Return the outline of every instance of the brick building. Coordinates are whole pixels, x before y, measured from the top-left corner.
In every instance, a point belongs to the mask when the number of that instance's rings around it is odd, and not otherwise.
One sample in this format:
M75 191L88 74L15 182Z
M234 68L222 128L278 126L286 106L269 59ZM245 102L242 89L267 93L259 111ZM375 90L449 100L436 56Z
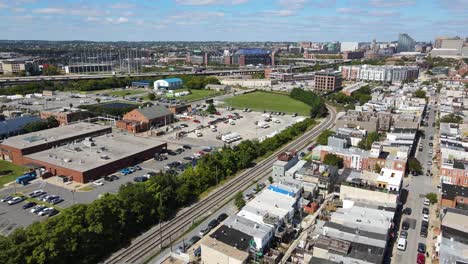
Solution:
M67 125L73 122L77 122L78 121L86 118L90 116L90 112L87 111L82 109L76 108L68 108L62 107L64 108L60 108L45 110L40 112L40 115L41 119L46 119L49 117L53 116L60 124L61 125Z
M326 70L328 71L320 71L315 73L315 84L314 88L315 90L326 91L334 91L342 87L342 81L341 72Z
M69 125L63 126L17 136L8 138L0 146L0 158L4 160L10 160L16 164L22 165L29 164L24 160L24 156L67 144L74 141L85 138L104 134L112 131L111 127L88 123L82 122Z
M442 207L455 208L463 209L467 210L468 208L468 190L466 187L457 185L442 183L442 194L440 202Z
M133 133L137 133L146 131L152 128L156 128L161 127L174 122L174 114L169 109L164 106L158 105L148 107L135 109L127 113L123 117L123 119L116 122L116 127L120 129L126 130ZM173 110L176 111L176 109Z
M347 60L350 59L360 59L364 57L364 52L362 51L344 51L342 55L343 59Z
M451 160L447 159L443 161L440 169L440 173L441 181L445 183L458 185L468 187L468 161L464 160Z
M167 144L163 142L150 139L112 133L94 137L89 137L64 145L58 147L27 155L23 157L24 163L40 167L44 167L51 175L61 175L69 177L76 182L85 183L96 180L106 175L112 174L125 167L132 166L152 158L163 149L167 149Z

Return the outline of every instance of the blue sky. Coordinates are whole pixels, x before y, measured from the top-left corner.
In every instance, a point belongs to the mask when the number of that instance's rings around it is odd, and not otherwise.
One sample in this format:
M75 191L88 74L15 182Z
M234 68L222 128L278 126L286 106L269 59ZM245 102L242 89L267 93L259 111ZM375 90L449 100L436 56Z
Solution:
M399 32L406 32L418 41L431 41L437 36L451 36L458 35L463 37L468 35L468 0L158 0L120 1L96 0L0 0L0 39L86 40L109 41L164 41L168 40L201 41L221 40L228 41L369 41L375 38L379 41L396 40Z

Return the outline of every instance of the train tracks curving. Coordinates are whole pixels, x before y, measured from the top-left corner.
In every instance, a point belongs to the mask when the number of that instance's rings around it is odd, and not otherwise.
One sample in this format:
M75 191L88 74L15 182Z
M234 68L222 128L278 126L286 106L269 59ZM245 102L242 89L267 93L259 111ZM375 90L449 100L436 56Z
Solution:
M306 132L294 141L286 145L269 157L257 164L254 168L247 170L229 181L212 192L208 196L191 206L183 209L171 220L162 224L154 227L141 236L132 241L131 245L117 252L107 259L104 263L108 264L127 263L143 263L160 249L161 245L166 246L170 243L173 235L184 231L191 225L193 220L211 210L217 206L232 198L236 193L249 187L253 181L259 180L271 173L272 165L275 161L278 153L284 151L293 149L298 150L304 148L309 142L320 134L324 130L333 127L336 115L335 109L327 105L330 114L326 119L317 126Z

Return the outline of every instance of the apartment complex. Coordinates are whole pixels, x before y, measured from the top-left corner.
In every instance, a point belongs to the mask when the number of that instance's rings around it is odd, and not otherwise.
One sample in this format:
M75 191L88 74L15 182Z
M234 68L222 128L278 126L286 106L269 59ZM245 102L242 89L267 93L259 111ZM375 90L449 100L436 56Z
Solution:
M339 70L341 71L343 79L357 81L357 80L368 81L374 81L390 83L400 83L408 81L412 81L418 78L419 74L419 68L416 66L382 66L362 65L357 66L340 66Z

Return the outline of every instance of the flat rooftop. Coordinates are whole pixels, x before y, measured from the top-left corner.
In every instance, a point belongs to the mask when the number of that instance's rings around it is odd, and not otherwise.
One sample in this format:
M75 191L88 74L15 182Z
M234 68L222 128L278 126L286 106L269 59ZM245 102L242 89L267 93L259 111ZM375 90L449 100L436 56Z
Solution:
M36 146L42 145L48 143L52 143L56 141L65 140L68 138L78 137L79 136L86 133L90 133L102 131L110 129L110 126L106 126L90 123L83 122L79 122L71 125L63 126L58 127L35 132L25 134L17 136L11 137L3 141L2 145L7 146L13 147L19 149L25 149Z
M77 171L84 172L145 151L166 144L165 142L138 137L112 133L87 139L76 141L60 147L54 148L28 155L25 157L35 160Z

